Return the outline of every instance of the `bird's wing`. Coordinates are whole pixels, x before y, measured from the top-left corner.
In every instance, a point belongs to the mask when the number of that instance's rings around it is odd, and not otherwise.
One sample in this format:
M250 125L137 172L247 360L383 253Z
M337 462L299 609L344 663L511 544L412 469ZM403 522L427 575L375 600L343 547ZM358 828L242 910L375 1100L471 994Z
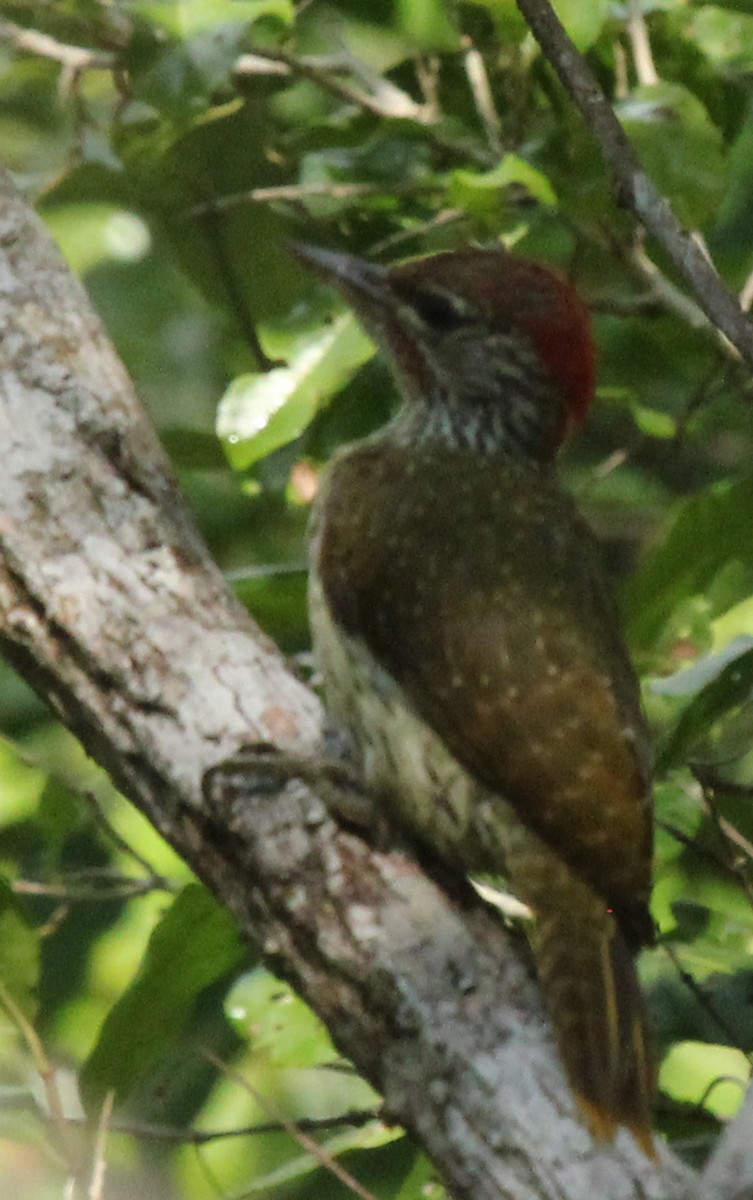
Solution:
M313 548L331 616L344 633L361 640L400 685L409 704L430 725L466 769L493 792L506 797L522 821L547 842L616 909L644 904L650 889L651 832L650 767L636 681L618 629L617 617L603 586L595 540L555 481L530 468L475 459L472 471L458 456L422 449L418 455L372 440L344 452L332 467L320 507Z

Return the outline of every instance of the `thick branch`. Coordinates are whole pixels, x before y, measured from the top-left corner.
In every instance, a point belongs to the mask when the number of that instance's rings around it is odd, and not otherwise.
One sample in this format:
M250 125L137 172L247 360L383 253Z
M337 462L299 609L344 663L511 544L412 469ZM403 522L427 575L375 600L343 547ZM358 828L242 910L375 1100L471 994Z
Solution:
M652 1165L623 1131L613 1146L596 1147L576 1117L532 983L500 923L463 888L452 898L401 852L371 852L362 840L335 827L321 802L298 777L271 789L259 774L257 791L202 790L206 772L245 742L312 759L319 751L321 714L318 700L298 681L227 590L179 495L158 443L100 326L42 226L5 180L0 180L0 415L5 458L0 478L0 644L9 658L237 917L248 939L262 946L268 962L294 984L326 1021L338 1045L384 1094L387 1114L412 1130L445 1175L454 1196L484 1200L679 1197L691 1194L688 1175L667 1152Z
M726 1200L748 1200L753 1194L753 1155L750 1150L753 1145L753 1088L748 1093L742 1109L735 1120L726 1131L719 1144L717 1151L710 1161L704 1174L703 1183L704 1194L711 1198L722 1197Z
M603 157L612 173L620 202L629 208L663 248L677 269L692 288L700 308L736 348L745 362L753 368L753 324L743 312L737 299L727 288L696 240L681 226L669 204L643 169L633 147L618 121L612 108L587 64L568 36L548 0L516 0L517 5L563 84L573 97L599 146Z

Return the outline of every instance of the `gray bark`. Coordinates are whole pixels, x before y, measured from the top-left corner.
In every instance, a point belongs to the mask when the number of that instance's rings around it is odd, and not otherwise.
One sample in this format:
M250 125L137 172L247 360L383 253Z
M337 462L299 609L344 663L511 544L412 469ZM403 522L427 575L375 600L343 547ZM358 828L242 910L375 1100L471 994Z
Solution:
M409 1129L437 1164L453 1196L467 1200L581 1200L585 1197L677 1200L696 1194L696 1180L665 1148L653 1164L623 1131L612 1145L595 1145L577 1117L533 983L500 922L459 884L445 891L400 850L377 851L333 823L320 799L293 768L282 782L261 770L236 791L203 787L206 772L244 745L275 747L284 766L293 755L316 764L323 717L318 699L289 672L283 659L229 593L176 487L160 445L79 283L73 278L39 221L4 177L0 182L0 426L5 454L0 480L0 648L238 920L249 941L262 947L268 965L289 979L326 1022L338 1046L384 1095L386 1115Z

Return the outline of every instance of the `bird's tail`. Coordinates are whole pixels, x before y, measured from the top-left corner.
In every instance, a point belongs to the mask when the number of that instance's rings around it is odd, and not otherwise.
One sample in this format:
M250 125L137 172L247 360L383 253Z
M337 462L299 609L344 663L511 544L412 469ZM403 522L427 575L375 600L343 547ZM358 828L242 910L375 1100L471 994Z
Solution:
M554 1026L559 1051L584 1118L597 1139L610 1140L620 1125L628 1126L647 1155L656 1156L651 1133L652 1103L655 1089L654 1066L648 1033L647 1016L632 954L623 935L604 901L534 834L536 852L518 859L513 885L536 915L532 940L539 978Z

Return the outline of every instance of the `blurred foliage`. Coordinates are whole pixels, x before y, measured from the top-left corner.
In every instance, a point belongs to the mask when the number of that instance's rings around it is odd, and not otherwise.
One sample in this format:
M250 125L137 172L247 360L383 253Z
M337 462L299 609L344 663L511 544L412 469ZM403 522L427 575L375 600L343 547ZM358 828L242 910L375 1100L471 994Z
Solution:
M295 264L286 243L296 238L368 254L379 262L497 238L572 275L593 309L600 357L599 404L563 462L565 477L607 544L656 735L659 761L655 912L663 942L642 963L662 1054L660 1125L689 1160L701 1161L742 1094L753 1049L753 409L750 381L717 337L690 322L668 262L615 200L594 143L533 42L512 0L46 0L0 3L0 157L32 197L87 287L163 436L211 547L258 620L291 654L305 649L305 524L319 469L338 443L373 429L389 414L394 397L385 369L336 299ZM374 1197L441 1197L441 1186L408 1139L378 1121L378 1099L342 1062L315 1016L239 947L231 924L152 830L112 789L18 679L1 669L0 1008L4 1195L58 1196L71 1155L91 1170L91 1134L55 1119L50 1090L56 1080L62 1113L80 1119L82 1094L94 1119L112 1096L115 1116L107 1147L107 1199L257 1194L289 1200L350 1194L289 1132L291 1121L357 1115L313 1134ZM603 0L557 0L556 7L597 74L648 168L736 289L750 288L753 266L753 8L749 1L645 0L643 29L631 6ZM279 1131L190 1142L180 1130L234 1130L272 1123Z

